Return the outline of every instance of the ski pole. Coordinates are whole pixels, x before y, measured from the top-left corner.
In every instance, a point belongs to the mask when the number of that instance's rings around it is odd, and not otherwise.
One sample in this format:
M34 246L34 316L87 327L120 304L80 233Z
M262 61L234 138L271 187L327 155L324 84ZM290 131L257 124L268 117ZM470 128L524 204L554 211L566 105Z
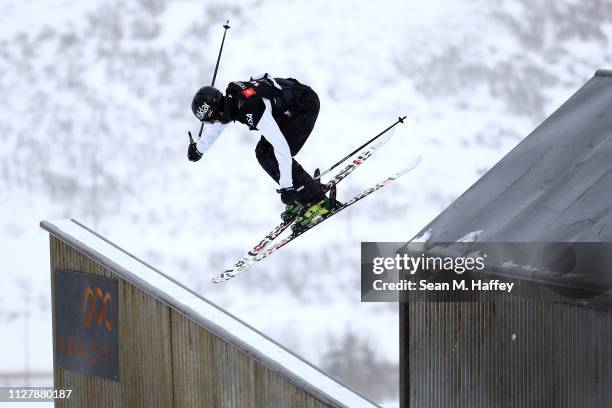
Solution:
M218 70L223 49L226 36L227 30L231 28L229 24L229 19L228 21L227 19L226 24L223 25L224 31L222 39L222 42L220 47L212 80L211 86L214 86L215 83ZM198 138L201 138L202 132L203 132L204 122L202 122L201 127L199 131ZM193 139L191 134L189 130L188 132L189 138L190 138L190 142L193 143Z
M214 72L212 81L211 86L214 86L217 74L224 45L224 43L226 36L227 30L230 29L229 22L229 20L227 20L226 24L223 25L224 29L224 33L222 38L222 42L220 48Z
M367 141L350 153L336 163L326 170L315 175L312 179L301 186L300 186L295 189L300 192L306 185L315 180L319 179L330 172L363 148L394 128L397 124L403 123L407 116L400 117L392 124L372 138Z

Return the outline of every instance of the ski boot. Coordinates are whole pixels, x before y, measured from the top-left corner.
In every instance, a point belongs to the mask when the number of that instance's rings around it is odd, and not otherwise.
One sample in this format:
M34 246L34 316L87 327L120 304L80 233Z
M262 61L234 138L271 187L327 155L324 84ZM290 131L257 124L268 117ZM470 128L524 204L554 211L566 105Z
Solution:
M282 221L286 223L291 221L298 217L303 210L303 206L297 201L287 204L286 203L285 210L281 213L281 217Z
M333 211L343 204L336 200L336 189L334 185L330 190L330 195L322 200L314 204L305 207L297 217L292 227L292 232L297 233L304 231L307 227L310 224L319 217L326 217Z
M281 194L281 200L285 205L285 209L281 214L281 218L284 223L288 223L294 220L303 210L303 206L298 199L298 194L296 188L284 188L276 191Z

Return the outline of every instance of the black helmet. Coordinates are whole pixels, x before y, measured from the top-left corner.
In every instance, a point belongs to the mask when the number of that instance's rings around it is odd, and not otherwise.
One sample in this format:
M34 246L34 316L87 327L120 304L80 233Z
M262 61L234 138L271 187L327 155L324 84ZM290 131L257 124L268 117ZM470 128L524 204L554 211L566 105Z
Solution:
M223 94L217 89L211 86L205 86L197 91L193 99L191 108L195 116L201 121L209 121L219 113L222 107Z

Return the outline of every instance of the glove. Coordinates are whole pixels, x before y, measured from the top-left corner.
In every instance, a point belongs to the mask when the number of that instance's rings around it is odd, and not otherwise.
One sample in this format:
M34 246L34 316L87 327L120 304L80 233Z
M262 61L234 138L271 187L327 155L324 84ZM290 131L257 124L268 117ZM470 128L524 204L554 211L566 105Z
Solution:
M202 153L197 150L196 143L190 143L189 146L187 155L189 160L193 162L200 160L203 155Z
M290 188L283 188L279 190L276 191L279 192L281 196L281 200L284 204L288 205L298 201L298 194L296 189L292 187L288 187Z

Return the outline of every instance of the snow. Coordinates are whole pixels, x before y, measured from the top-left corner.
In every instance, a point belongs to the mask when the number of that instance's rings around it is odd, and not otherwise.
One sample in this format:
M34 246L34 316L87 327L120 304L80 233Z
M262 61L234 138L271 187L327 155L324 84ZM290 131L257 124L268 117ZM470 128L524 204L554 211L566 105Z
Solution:
M465 243L475 242L478 238L483 232L483 230L476 230L468 233L464 236L458 239L456 242Z
M284 373L288 373L300 381L308 384L316 390L348 407L361 408L375 408L376 406L335 381L315 368L226 312L184 288L115 246L101 239L71 220L59 220L61 221L43 222L42 227L95 260L100 262L121 277L178 310L232 344L238 347L248 354L273 364L268 368L279 369Z
M426 242L430 237L432 232L431 229L429 229L417 235L413 240L415 242Z

